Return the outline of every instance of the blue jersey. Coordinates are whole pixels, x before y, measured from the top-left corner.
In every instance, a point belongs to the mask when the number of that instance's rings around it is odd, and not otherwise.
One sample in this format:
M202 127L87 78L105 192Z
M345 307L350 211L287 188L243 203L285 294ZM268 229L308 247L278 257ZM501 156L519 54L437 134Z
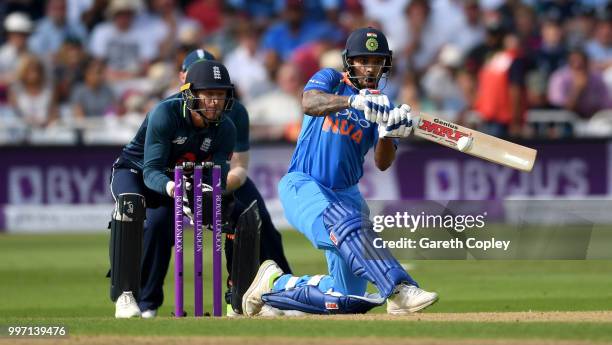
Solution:
M289 172L302 172L311 176L324 186L333 189L343 189L357 184L362 176L364 159L370 148L374 146L378 139L378 133L377 124L367 121L364 116L363 111L349 108L320 117L316 117L305 114L300 135L289 168ZM346 81L341 73L332 69L322 69L311 78L303 90L320 90L326 93L349 96L360 92Z

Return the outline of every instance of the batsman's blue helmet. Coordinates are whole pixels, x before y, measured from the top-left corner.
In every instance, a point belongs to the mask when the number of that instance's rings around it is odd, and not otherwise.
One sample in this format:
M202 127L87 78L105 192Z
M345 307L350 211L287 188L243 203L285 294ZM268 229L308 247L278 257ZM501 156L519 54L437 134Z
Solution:
M389 49L388 42L385 35L381 31L371 27L361 28L354 31L350 34L346 42L345 48L342 54L343 58L344 69L350 72L350 67L348 60L348 58L359 56L380 56L385 57L385 62L381 73L386 73L390 71L392 60L392 51Z

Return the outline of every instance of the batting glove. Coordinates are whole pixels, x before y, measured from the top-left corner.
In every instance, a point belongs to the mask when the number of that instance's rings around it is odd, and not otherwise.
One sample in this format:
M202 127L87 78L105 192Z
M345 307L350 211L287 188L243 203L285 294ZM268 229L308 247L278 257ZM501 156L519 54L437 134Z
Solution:
M386 123L382 123L378 125L379 138L405 138L409 136L412 130L412 126L413 124L410 111L411 111L410 106L404 104L397 108L393 108L390 112L388 120Z
M350 95L348 105L352 108L364 111L365 119L374 123L384 123L388 121L390 107L390 103L388 97L377 90L363 89L357 95Z

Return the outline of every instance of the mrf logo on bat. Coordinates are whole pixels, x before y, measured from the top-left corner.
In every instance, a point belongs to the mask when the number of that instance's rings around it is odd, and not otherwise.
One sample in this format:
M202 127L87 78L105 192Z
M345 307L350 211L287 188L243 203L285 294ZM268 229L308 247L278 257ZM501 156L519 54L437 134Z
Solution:
M462 137L469 137L470 135L464 132L461 132L457 126L451 123L436 118L432 121L434 122L423 119L420 119L418 128L426 132L430 136L438 140L442 140L453 143L455 145L458 140Z

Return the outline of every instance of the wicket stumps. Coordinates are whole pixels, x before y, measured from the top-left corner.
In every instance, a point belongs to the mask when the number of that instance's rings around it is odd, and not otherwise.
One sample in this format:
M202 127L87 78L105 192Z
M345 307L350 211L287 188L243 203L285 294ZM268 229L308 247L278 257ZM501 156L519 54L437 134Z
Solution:
M193 178L193 189L194 244L194 316L199 317L204 315L203 304L203 240L204 236L203 211L204 203L202 189L202 179L203 167L212 168L211 178L212 196L211 209L212 207L212 264L213 286L212 290L213 300L213 316L222 316L222 259L221 255L222 239L221 229L222 217L221 203L222 199L221 186L221 167L208 162L194 165ZM183 232L184 228L183 215L183 194L190 192L185 189L183 178L184 166L185 165L176 165L174 172L175 187L174 200L175 261L175 301L174 316L179 317L185 317L183 293L184 289L183 280Z

